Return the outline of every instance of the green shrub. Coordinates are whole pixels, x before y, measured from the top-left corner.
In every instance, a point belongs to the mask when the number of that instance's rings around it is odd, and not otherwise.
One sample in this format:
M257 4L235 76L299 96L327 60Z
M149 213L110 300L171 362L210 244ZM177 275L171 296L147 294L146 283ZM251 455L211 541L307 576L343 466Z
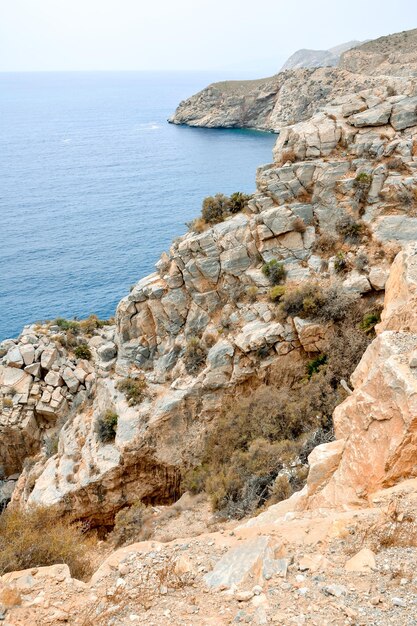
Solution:
M275 303L280 301L283 296L284 296L286 289L284 286L280 285L275 285L277 286L272 287L269 292L269 299L273 302Z
M354 183L355 187L362 189L369 189L372 183L372 176L367 173L363 172L358 174L354 180Z
M86 537L79 525L71 524L60 517L51 509L38 507L25 510L7 508L0 516L0 574L20 570L65 563L69 566L72 576L84 580L92 574L92 565L88 556L94 545L94 540Z
M187 343L186 349L184 355L184 362L187 373L192 374L196 374L201 368L205 362L207 353L205 348L198 337L191 337Z
M107 410L104 414L99 417L96 423L96 430L98 438L101 443L107 443L114 440L116 436L118 420L118 414L111 410Z
M313 359L308 362L307 365L307 372L309 379L314 374L318 373L321 367L327 363L327 355L323 354L320 354Z
M66 331L70 330L75 334L79 333L80 327L80 323L77 321L73 320L69 320L62 318L58 318L54 320L53 324L57 325L60 329Z
M248 202L252 197L241 192L235 192L230 196L228 209L231 214L235 214L243 210L247 206Z
M124 393L129 406L134 406L139 404L143 401L146 396L147 385L146 381L143 377L137 378L127 377L117 382L116 389Z
M365 314L360 324L360 329L367 333L372 333L376 325L380 322L381 318L380 311L373 311Z
M338 252L335 258L334 263L334 268L336 273L342 273L346 272L348 268L348 264L345 256L343 252Z
M87 344L80 344L74 348L74 354L77 359L82 359L89 360L92 358L92 354L90 349Z
M283 263L279 263L276 259L273 259L263 265L262 270L263 274L268 277L272 285L277 285L281 283L285 280L286 275L286 271Z

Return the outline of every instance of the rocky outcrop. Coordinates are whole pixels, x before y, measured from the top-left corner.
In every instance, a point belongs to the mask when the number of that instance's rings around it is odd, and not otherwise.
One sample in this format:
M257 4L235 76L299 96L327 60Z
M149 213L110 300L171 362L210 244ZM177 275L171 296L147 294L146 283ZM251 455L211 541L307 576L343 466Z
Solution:
M386 287L385 306L382 321L377 330L378 335L366 351L360 363L351 378L354 391L335 411L334 418L336 441L316 448L309 459L311 466L307 487L308 508L359 504L380 489L392 486L417 475L415 456L417 445L417 361L416 357L417 331L415 300L416 296L417 245L413 243L401 252L395 260Z
M390 94L411 92L416 94L417 58L417 29L368 42L343 53L338 67L310 68L287 69L270 78L247 81L230 81L215 83L195 95L180 103L173 116L168 120L172 123L206 127L249 128L277 132L285 126L308 119L337 97L358 92L367 88L385 87ZM379 123L385 123L383 112Z
M332 325L304 316L276 320L276 306L269 296L271 285L262 271L263 264L275 259L284 265L289 286L308 281L333 286L348 294L382 299L392 257L400 246L406 245L417 231L415 207L417 129L408 113L414 99L407 93L392 97L382 87L339 98L311 119L282 130L274 152L274 162L258 169L257 189L246 210L200 233L190 232L177 239L156 265L156 272L138 282L118 306L114 336L92 337L96 394L67 420L59 435L58 451L47 460L44 455L22 473L13 497L15 502L57 505L64 511L98 525L110 526L115 512L138 499L149 503L173 501L178 495L181 470L197 464L212 421L225 402L255 388L272 376L279 377L301 358L322 352ZM76 395L85 384L76 378L80 364L61 354L54 344L59 360L55 368L46 363L49 352L45 352L39 384L50 393L63 388ZM328 483L340 459L339 442L317 459L314 483L319 486L322 474ZM146 379L146 391L142 403L132 407L116 382L126 377ZM21 346L24 338L9 345L4 370L27 380ZM101 442L96 426L108 409L119 416L114 440ZM343 224L353 227L353 239L340 240ZM405 127L398 131L393 124L402 115ZM25 434L29 441L23 455L33 454L30 436ZM30 433L30 426L21 428L21 418L18 432ZM34 438L34 450L39 449L39 433ZM358 227L362 235L356 240L354 234Z
M417 76L417 29L415 29L386 36L370 41L344 52L341 57L339 64L341 68L354 73L373 75L412 76Z

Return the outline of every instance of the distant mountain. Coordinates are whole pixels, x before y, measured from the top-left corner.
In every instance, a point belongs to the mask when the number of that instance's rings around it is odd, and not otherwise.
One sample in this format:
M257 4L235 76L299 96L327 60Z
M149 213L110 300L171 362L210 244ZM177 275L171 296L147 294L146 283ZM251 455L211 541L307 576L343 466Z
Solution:
M359 41L351 41L346 43L336 46L328 50L317 50L303 49L299 50L289 57L282 67L281 71L304 68L313 68L331 66L337 66L339 62L341 54L363 43Z

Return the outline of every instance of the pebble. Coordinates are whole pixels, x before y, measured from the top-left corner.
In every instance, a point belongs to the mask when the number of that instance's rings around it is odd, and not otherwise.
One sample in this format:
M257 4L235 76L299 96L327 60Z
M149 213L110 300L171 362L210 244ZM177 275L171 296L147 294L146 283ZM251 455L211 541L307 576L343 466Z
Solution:
M395 606L401 607L405 607L407 606L406 601L401 598L397 597L393 597L395 598L392 598L392 604Z

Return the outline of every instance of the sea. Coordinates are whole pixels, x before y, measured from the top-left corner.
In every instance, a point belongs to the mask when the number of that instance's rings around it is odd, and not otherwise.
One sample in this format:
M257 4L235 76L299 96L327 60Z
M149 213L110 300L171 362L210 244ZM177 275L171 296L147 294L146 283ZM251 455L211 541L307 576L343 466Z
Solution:
M18 335L25 324L62 317L81 319L93 313L104 319L114 315L117 303L140 278L150 273L163 250L167 250L174 238L186 232L186 224L199 214L203 197L220 192L229 194L235 191L254 192L256 167L272 160L272 150L276 137L272 134L240 129L200 129L170 125L167 121L179 102L215 80L253 77L220 73L202 73L89 72L83 73L0 73L0 340Z

